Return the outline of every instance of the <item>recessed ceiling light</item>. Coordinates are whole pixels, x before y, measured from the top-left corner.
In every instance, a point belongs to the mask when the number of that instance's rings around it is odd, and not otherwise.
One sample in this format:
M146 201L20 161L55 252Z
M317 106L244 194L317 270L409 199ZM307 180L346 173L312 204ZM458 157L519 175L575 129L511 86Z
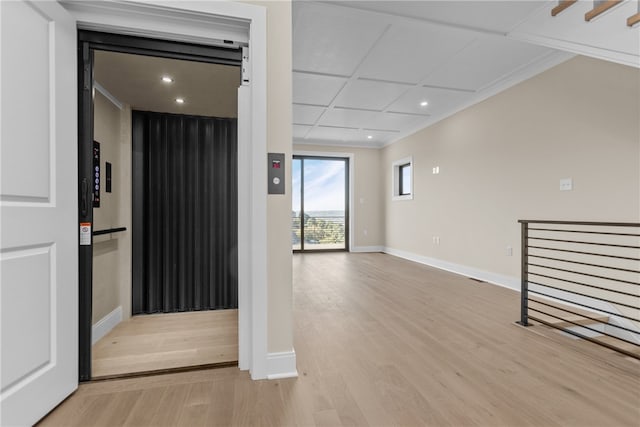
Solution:
M179 104L182 104L186 101L182 98L177 98L176 97L175 102Z
M372 135L368 135L367 138L367 139L371 139L374 137Z
M426 101L422 101L421 103L420 101L420 106L424 107L428 105L428 102Z
M163 82L167 83L171 83L175 80L174 79L168 76L163 76L162 79Z

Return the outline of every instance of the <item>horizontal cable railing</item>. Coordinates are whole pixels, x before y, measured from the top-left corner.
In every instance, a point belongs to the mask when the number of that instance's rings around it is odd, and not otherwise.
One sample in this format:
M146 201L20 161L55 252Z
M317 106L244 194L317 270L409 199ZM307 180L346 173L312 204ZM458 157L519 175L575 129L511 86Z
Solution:
M345 215L325 214L305 214L303 222L299 212L292 212L292 243L295 249L299 249L301 241L303 238L305 245L312 245L316 248L325 248L344 247L345 241L345 235L346 219Z
M521 317L519 323L528 327L532 321L560 330L574 336L614 350L640 360L640 223L584 222L520 220L521 228Z

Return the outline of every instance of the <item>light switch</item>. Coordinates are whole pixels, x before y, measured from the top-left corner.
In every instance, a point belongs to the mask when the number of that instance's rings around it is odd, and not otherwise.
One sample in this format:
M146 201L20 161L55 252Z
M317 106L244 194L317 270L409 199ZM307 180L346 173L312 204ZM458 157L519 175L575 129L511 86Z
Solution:
M560 180L560 191L568 191L572 190L572 178L566 178Z

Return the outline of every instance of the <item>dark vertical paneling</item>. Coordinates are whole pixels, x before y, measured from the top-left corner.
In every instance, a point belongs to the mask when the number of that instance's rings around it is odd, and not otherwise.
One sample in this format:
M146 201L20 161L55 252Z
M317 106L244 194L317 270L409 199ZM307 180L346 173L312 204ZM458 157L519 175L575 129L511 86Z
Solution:
M92 185L94 173L93 168L93 129L94 111L92 94L93 90L93 52L87 43L78 42L78 98L79 112L78 147L78 204L79 208L78 217L78 222L93 222ZM93 245L79 245L78 259L79 263L79 331L79 380L84 381L91 378L92 309Z
M149 133L144 127L148 127L148 123L143 116L134 111L132 114L132 178L133 186L132 209L132 260L134 260L132 271L132 284L140 284L146 281L141 261L145 255L143 249L143 239L146 234L144 228L148 226L143 219L144 210L143 189L144 177L146 173L146 168L144 152L145 135ZM143 286L133 286L132 287L132 307L143 307L146 301L146 297Z
M133 115L134 187L133 313L171 312L227 308L237 308L237 139L236 120L155 113L134 111Z

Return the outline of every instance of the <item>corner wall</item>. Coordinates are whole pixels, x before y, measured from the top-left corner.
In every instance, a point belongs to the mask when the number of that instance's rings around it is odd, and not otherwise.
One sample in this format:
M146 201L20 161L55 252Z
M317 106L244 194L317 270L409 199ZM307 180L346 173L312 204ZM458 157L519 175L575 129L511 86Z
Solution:
M285 195L267 195L267 215L268 315L268 352L280 355L291 354L293 359L292 278L292 253L290 240L281 236L290 236L291 222L291 162L286 162ZM273 1L265 1L255 0L242 2L263 6L267 9L267 152L285 153L285 159L290 159L292 152L292 29L291 0Z
M640 214L640 70L585 57L577 57L383 149L381 166L384 176L385 245L390 252L436 260L515 279L519 274L520 261L519 252L520 239L518 219L614 221L639 221ZM414 200L391 201L391 165L393 161L410 155L414 158ZM561 178L573 178L573 191L558 191ZM434 166L439 166L441 174L431 174ZM441 237L439 246L433 243L433 236ZM507 256L507 246L513 247L513 256Z
M288 172L285 183L286 195L268 195L267 216L268 229L267 233L268 245L268 352L273 353L293 351L292 286L292 254L290 242L281 236L290 236L291 186L291 174ZM267 7L267 56L267 122L267 151L284 153L286 158L291 158L292 148L292 73L292 18L290 1L259 2Z
M97 327L97 333L108 331L108 327L95 325L104 322L111 327L121 318L128 318L130 314L131 286L131 242L130 238L131 222L131 139L130 108L125 106L121 109L116 106L97 90L94 100L94 139L100 143L101 159L101 206L93 209L94 215L93 231L125 226L128 231L94 237L93 254L93 267L92 324ZM106 162L112 163L112 193L106 193Z

